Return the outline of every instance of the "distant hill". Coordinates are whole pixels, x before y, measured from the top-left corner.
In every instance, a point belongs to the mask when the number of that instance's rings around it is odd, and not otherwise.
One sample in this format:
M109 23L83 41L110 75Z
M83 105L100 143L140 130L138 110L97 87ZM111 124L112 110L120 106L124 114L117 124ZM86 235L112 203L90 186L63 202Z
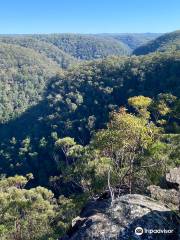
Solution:
M131 50L133 50L144 44L148 43L150 41L155 39L161 35L162 34L156 33L134 33L130 34L126 33L128 34L116 34L112 35L113 38L122 42L128 46Z
M4 133L4 138L10 133L11 136L28 136L32 135L43 136L51 134L49 132L58 131L59 136L72 136L84 142L88 142L90 133L93 130L104 127L104 123L107 122L109 112L127 103L127 98L138 95L144 95L152 98L158 94L167 92L179 97L180 91L179 81L180 55L180 51L175 54L163 53L156 53L138 57L134 56L130 57L112 57L102 60L98 60L82 63L60 74L54 76L47 83L46 90L41 102L26 111L19 119L15 119L14 127L8 130L3 126L0 130L0 138ZM29 122L37 122L38 127L38 131L34 130ZM41 125L46 126L41 133ZM17 125L21 130L17 131ZM32 120L33 116L36 120ZM36 93L32 92L33 96Z
M38 53L31 49L22 47L12 44L0 43L0 122L6 121L15 117L26 110L28 107L33 105L40 101L46 84L46 81L60 69L59 66L45 56Z
M62 69L66 69L75 64L83 60L87 61L110 56L121 56L130 55L131 51L130 47L124 42L124 43L115 35L108 34L106 35L99 34L95 35L79 34L43 34L39 35L0 35L0 98L1 96L0 103L1 104L0 111L0 122L5 122L17 116L31 106L40 101L47 82L49 78ZM123 37L127 36L122 34Z
M135 49L142 45L147 43L152 40L162 35L158 33L124 33L110 34L105 34L61 34L39 35L35 35L31 36L43 40L52 43L56 46L61 49L65 52L79 59L85 60L89 60L96 59L113 55L119 56L124 55L128 55Z
M0 42L3 42L9 44L15 44L24 47L32 49L41 54L42 54L59 65L62 68L68 68L71 64L75 62L75 59L71 56L64 52L53 44L47 42L41 41L32 37L24 36L0 36Z
M160 93L170 93L178 97L180 93L179 77L180 61L180 51L174 54L168 53L156 53L138 57L137 56L125 57L110 57L106 59L87 62L75 66L67 71L60 73L49 79L56 69L50 62L32 50L28 50L14 45L4 44L0 49L1 73L0 101L1 109L0 116L4 121L8 119L12 120L4 124L0 124L0 149L4 149L0 154L1 163L0 166L0 174L4 172L11 174L14 173L24 174L32 172L39 184L47 183L49 177L56 174L56 164L54 164L52 141L53 136L70 136L83 145L88 143L93 133L98 129L102 129L108 121L109 112L116 110L123 105L127 106L127 98L140 95L148 96L154 98ZM17 142L15 150L9 149L5 149L14 136ZM29 149L21 159L19 153L24 145ZM41 144L45 144L45 148L41 148ZM3 144L7 141L7 145ZM3 51L7 52L2 54Z
M75 34L54 34L44 35L40 34L42 35L33 35L33 37L39 40L44 41L50 43L54 45L68 54L78 59L85 60L89 60L107 57L107 56L114 55L119 56L123 55L127 55L131 52L130 51L129 47L125 44L115 39L98 35Z
M174 181L177 175L180 163L179 159L180 139L180 66L179 31L164 35L146 44L152 47L141 56L132 55L132 49L148 40L145 35L118 35L110 34L100 35L62 34L40 35L22 35L0 36L0 217L0 240L17 240L24 239L28 240L83 239L90 238L92 226L96 239L104 239L105 234L111 238L118 234L121 239L133 236L129 230L129 225L138 225L136 219L144 213L144 218L139 222L144 224L145 220L153 219L156 226L159 217L156 211L148 219L151 201L147 203L147 211L144 212L146 206L142 206L139 216L134 214L131 222L129 215L125 219L124 212L139 211L139 206L144 200L142 195L137 203L133 202L127 207L124 197L117 203L116 198L127 193L139 193L147 194L147 186L152 197L156 197L158 192L162 193L161 201L169 200L173 190L172 201L165 201L172 209L174 215L166 219L167 224L159 226L164 228L169 225L170 219L174 221L176 211L178 207L178 191L164 188L171 182L175 186L178 181ZM170 176L167 181L162 181L167 170ZM104 225L113 225L113 232L110 228L104 231ZM77 216L81 216L72 229L72 223ZM118 208L123 214L115 216L114 212ZM95 232L96 228L102 230L102 237ZM176 231L179 219L171 227ZM134 195L130 194L130 201L134 201ZM126 208L120 208L125 202ZM96 208L98 214L93 214ZM127 219L128 223L127 229L125 223ZM158 206L153 209L161 210Z
M138 55L143 55L151 53L157 51L161 52L170 51L180 50L180 30L179 30L177 31L176 31L169 33L163 35L154 40L150 41L150 42L134 50L133 54Z
M37 52L45 56L56 63L62 68L64 69L68 68L78 60L91 60L103 58L114 55L115 56L122 56L131 55L132 51L142 45L147 43L151 40L159 36L161 34L151 33L144 33L140 34L44 34L22 35L0 35L0 42L9 44L13 44L32 49Z

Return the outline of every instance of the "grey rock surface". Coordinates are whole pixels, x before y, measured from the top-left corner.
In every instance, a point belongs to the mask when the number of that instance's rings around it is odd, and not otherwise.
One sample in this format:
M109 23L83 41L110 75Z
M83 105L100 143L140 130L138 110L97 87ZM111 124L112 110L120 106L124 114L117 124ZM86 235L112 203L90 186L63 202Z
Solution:
M152 198L158 200L167 205L168 205L168 207L174 210L178 210L179 208L179 192L177 190L173 189L163 189L158 186L152 185L148 187L148 189L150 192L151 199Z
M77 224L75 223L73 228L69 232L65 239L72 240L93 240L91 239L100 240L141 240L139 239L148 240L180 240L180 219L178 215L163 204L156 201L148 197L136 194L128 194L115 199L115 200L112 206L109 199L104 200L94 201L90 202L84 209L78 219ZM135 231L136 227L141 227L143 230L143 235L138 235Z
M176 188L180 187L180 167L176 168L174 168L170 169L169 173L166 174L166 181L171 184L172 184L172 188L174 184L175 189Z

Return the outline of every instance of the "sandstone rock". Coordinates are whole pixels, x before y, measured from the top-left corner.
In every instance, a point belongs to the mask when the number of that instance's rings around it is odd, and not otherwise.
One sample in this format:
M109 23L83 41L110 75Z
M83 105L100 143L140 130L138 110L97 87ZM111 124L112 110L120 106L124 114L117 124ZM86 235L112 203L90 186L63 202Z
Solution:
M173 189L162 189L158 186L152 185L148 187L149 192L150 190L150 195L151 197L164 203L165 204L167 204L171 209L178 210L179 208L179 194L177 190Z
M180 239L180 219L176 213L171 211L168 207L148 197L140 195L134 194L128 194L115 199L113 206L110 204L110 200L101 200L92 202L87 205L84 209L81 214L82 220L80 224L80 218L78 218L78 229L75 224L74 226L68 234L68 240L116 240L141 240L139 239L148 240L176 240ZM141 227L144 231L142 235L138 235L134 232L137 227ZM157 231L155 233L151 231Z
M171 184L171 186L177 189L178 189L179 186L180 188L180 167L178 168L176 168L170 169L169 173L166 174L166 181Z

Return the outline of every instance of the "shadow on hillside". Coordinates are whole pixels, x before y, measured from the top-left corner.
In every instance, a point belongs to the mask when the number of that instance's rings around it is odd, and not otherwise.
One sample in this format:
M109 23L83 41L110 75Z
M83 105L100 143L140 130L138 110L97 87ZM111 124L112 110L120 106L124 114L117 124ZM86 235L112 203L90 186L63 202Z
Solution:
M23 139L28 136L30 136L35 139L45 135L42 134L47 131L47 127L45 123L44 118L49 114L50 110L49 105L47 99L47 97L51 88L51 84L55 81L56 81L56 76L49 78L44 93L42 97L43 100L39 102L35 105L30 107L27 109L21 114L18 117L8 121L7 123L1 124L0 125L0 141L4 142L14 137L17 139Z
M47 103L46 101L42 101L37 104L38 105L33 106L28 109L18 117L15 119L11 120L4 124L0 124L0 141L4 141L13 137L15 137L18 139L22 139L30 135L35 138L42 135L42 134L45 129L45 125L43 121L41 121L47 114Z

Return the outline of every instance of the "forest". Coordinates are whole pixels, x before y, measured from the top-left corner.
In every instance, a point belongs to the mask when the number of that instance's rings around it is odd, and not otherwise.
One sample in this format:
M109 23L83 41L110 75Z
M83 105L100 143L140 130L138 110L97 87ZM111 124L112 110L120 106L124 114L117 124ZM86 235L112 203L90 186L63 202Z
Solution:
M131 194L137 194L148 195L147 187L151 185L163 185L163 177L169 169L180 166L180 71L180 30L165 34L44 34L24 35L0 35L0 217L0 240L56 240L64 236L71 226L72 220L79 215L86 204L93 199L99 198L106 193L112 202L121 191Z

